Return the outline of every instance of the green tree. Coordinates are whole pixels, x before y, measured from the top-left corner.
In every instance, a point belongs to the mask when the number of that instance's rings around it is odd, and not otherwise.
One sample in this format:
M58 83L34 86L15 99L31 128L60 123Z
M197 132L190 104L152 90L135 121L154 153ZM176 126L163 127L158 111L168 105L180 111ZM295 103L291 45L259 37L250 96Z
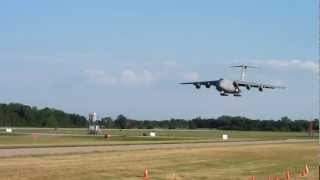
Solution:
M103 128L113 128L114 127L114 123L111 117L104 117L106 118L102 118L101 121L102 124L101 125L105 127Z
M48 127L52 127L57 128L58 124L58 122L56 118L52 115L48 117L46 125Z
M126 129L127 127L128 119L123 115L119 115L116 119L114 123L115 123L115 126L121 129Z

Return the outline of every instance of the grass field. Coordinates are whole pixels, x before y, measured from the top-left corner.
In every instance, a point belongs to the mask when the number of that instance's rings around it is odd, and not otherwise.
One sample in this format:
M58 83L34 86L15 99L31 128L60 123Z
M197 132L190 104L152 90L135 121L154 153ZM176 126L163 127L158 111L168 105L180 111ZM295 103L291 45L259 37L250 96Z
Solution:
M25 157L2 158L0 162L0 175L1 179L23 179L27 180L32 179L38 180L77 179L83 180L88 179L108 180L112 179L116 180L120 179L139 180L143 179L143 171L146 166L148 168L152 180L190 179L242 180L248 180L250 175L256 175L258 179L267 179L267 175L278 175L284 177L284 171L289 170L293 173L294 177L302 170L305 164L315 167L318 163L317 158L320 146L316 143L303 143L299 144L256 145L228 147L204 148L197 148L169 150L142 150L132 151L110 152L86 154L41 156ZM308 178L295 178L296 179L318 179L318 177L311 177L318 173L311 167L311 173Z
M159 136L154 138L141 136L145 132L150 132L151 130L142 129L126 130L110 129L104 130L99 136L87 135L87 129L73 129L69 128L55 130L52 128L14 128L14 133L10 134L4 133L4 129L0 129L0 148L17 147L33 147L56 146L68 146L91 145L102 145L125 144L145 144L168 143L203 142L211 142L222 141L221 138L222 134L228 134L230 138L229 141L258 140L269 140L292 139L300 139L309 138L306 132L267 132L245 131L233 131L211 130L171 130L157 129L155 130ZM103 136L103 134L111 134L112 138L106 140ZM33 139L32 133L39 133L38 137Z

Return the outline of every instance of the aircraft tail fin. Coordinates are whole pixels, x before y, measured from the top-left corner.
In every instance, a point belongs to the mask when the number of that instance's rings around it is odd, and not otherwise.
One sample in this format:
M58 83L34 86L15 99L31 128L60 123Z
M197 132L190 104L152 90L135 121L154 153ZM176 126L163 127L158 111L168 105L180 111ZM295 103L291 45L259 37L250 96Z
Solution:
M244 80L246 75L246 72L248 68L257 69L258 69L260 68L256 66L252 66L243 64L241 65L230 66L230 68L241 68L241 71L240 80Z

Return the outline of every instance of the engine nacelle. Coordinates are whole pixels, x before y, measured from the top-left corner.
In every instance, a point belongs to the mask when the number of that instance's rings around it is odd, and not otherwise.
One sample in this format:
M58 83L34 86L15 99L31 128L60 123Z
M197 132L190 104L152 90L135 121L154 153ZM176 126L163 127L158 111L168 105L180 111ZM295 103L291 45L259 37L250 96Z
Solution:
M196 89L200 89L201 87L201 85L199 84L194 84L194 85Z
M210 88L211 86L212 85L208 83L204 86L207 88Z
M259 87L259 91L262 92L263 92L263 87Z
M250 85L247 85L246 88L248 91L252 88L251 87Z

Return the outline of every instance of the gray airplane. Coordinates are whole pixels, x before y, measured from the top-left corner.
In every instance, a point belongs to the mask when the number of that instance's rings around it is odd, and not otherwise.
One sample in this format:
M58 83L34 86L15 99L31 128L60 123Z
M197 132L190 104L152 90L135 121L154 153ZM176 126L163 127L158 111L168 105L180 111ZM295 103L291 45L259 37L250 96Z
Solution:
M277 86L266 84L254 82L250 82L243 80L245 79L246 71L249 68L257 68L257 67L245 65L241 65L237 66L231 66L231 68L241 68L241 75L240 80L233 80L222 79L210 81L199 81L189 82L179 83L182 84L190 84L194 85L198 90L202 87L200 86L205 86L206 88L210 88L211 86L215 86L218 91L219 91L221 96L228 96L229 94L233 94L233 96L240 97L241 97L241 87L245 87L248 91L252 88L258 88L259 92L263 92L264 88L269 89L275 89L277 88L282 89L286 89L286 87L281 86Z

